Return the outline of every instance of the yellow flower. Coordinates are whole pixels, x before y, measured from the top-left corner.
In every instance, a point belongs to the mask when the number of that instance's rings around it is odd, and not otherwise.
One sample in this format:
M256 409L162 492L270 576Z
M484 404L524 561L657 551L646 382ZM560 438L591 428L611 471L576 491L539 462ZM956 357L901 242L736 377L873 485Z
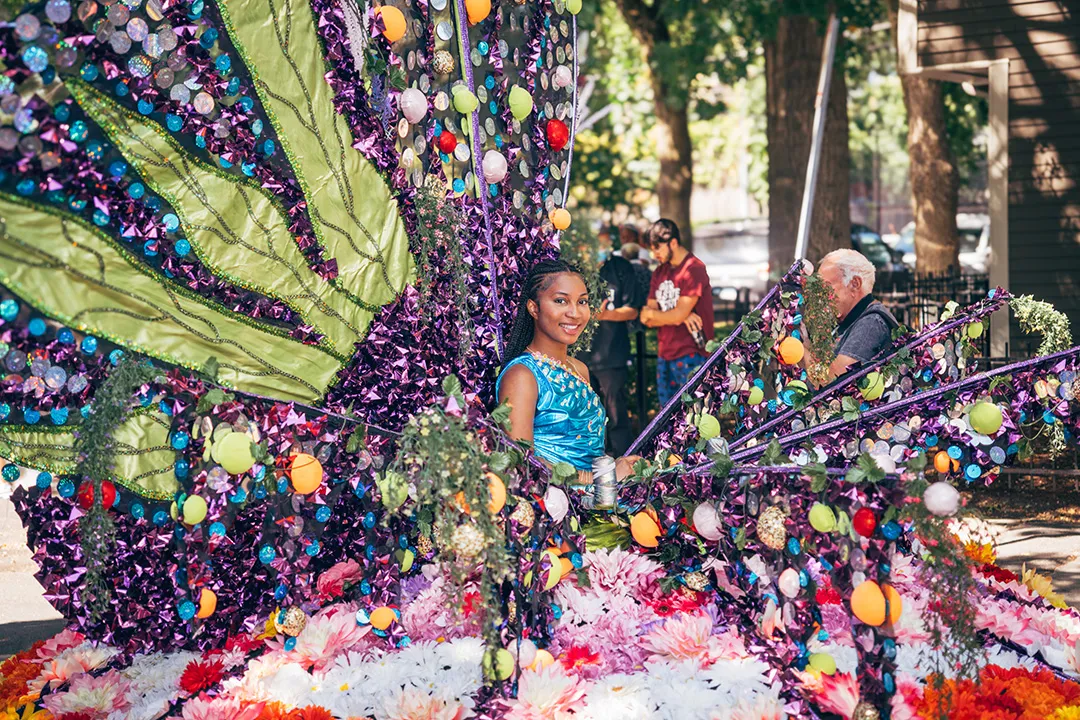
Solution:
M21 711L15 706L8 706L4 712L0 716L0 720L52 720L53 717L49 711L42 709L38 711L32 703L23 706Z
M978 564L994 564L996 561L996 552L992 543L978 543L973 541L969 541L964 545L966 555Z
M1055 711L1047 720L1080 720L1080 705L1073 705L1062 707Z
M1055 607L1063 609L1067 607L1063 597L1059 594L1053 591L1053 587L1052 580L1049 576L1040 574L1035 568L1027 569L1025 564L1022 568L1022 583L1031 590L1044 598L1050 604Z

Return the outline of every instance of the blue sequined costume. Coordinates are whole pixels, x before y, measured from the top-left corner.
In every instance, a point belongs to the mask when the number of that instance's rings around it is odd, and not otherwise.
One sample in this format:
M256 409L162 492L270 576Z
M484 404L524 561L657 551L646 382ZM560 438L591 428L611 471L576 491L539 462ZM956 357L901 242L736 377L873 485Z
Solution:
M587 383L555 364L526 353L511 360L504 368L497 382L497 393L506 372L515 365L525 365L535 377L538 389L537 405L533 425L533 442L535 454L551 463L566 462L580 470L592 470L592 459L604 454L604 435L606 424L606 414L597 394Z

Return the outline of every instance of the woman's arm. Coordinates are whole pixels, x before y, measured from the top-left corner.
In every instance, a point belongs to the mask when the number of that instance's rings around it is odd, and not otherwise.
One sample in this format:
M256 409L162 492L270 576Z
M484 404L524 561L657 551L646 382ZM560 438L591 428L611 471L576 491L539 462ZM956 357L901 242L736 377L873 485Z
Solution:
M533 425L538 397L538 387L535 378L530 370L522 365L514 365L503 376L499 391L499 401L508 403L510 407L510 434L513 439L533 443Z

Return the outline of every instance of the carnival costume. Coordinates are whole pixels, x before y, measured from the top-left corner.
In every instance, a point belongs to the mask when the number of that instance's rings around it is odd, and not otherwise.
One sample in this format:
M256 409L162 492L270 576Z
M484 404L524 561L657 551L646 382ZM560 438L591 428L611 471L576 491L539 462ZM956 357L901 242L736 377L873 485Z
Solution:
M929 676L941 671L958 701L1026 717L1076 718L1079 618L1037 573L1018 577L993 565L992 546L959 544L951 532L962 513L956 485L991 481L1034 442L1056 451L1077 441L1080 353L1053 309L997 291L971 308L950 307L941 321L901 335L882 357L815 393L798 361L803 343L831 334L807 268L798 263L734 330L634 445L645 460L599 523L561 477L507 437L505 407L490 412L510 301L531 264L555 255L565 227L578 99L578 0L421 0L378 5L330 0L105 1L28 3L0 32L0 359L0 454L48 596L69 628L0 665L0 718L291 718L641 718L908 717L931 714L941 691ZM539 386L536 455L583 469L600 449L604 415L585 384L525 355ZM989 371L978 366L977 342L990 315L1008 304L1045 339L1039 357ZM987 697L955 668L979 669Z

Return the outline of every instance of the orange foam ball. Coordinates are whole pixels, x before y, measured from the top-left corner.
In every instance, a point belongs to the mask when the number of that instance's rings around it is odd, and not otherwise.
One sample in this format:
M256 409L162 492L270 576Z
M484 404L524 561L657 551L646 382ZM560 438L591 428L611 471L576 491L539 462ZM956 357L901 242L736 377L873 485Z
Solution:
M903 601L901 596L895 588L890 585L886 584L881 586L885 598L888 604L888 621L894 624L899 622L902 613L903 605Z
M201 592L198 611L196 617L202 619L208 618L216 611L217 597L215 593L207 588L203 588Z
M384 606L378 608L370 613L369 620L372 627L379 630L386 630L396 619L396 615L393 609L389 607Z
M380 7L376 8L375 13L376 17L382 17L385 28L383 32L384 35L390 43L394 43L403 38L407 30L406 20L401 10L391 5L385 5Z
M949 471L951 464L951 459L946 451L939 451L934 458L934 468L940 473L946 473Z
M789 365L794 365L799 363L804 357L804 345L799 339L789 336L783 339L778 348L778 354L782 363Z
M507 495L506 487L501 478L494 473L488 472L486 476L489 482L489 489L490 499L488 507L492 514L496 514L502 510L506 503Z
M315 491L321 485L323 478L323 468L318 459L311 455L305 453L301 453L294 456L291 463L289 472L295 492L302 494L308 494Z
M635 541L644 547L654 548L658 546L661 533L660 527L656 521L645 512L638 512L631 520L631 533Z
M465 0L466 12L468 19L470 25L475 25L481 22L489 16L492 8L491 0Z
M539 670L554 664L555 660L549 651L542 649L537 650L535 658L533 662L529 667L534 670Z
M854 589L850 601L852 613L863 623L875 627L884 624L886 617L886 605L885 596L881 588L875 581L867 580Z
M564 557L560 557L559 560L560 561L561 577L565 577L575 569L570 559Z
M550 215L550 219L555 229L560 231L565 230L571 225L571 214L564 208L555 208Z

